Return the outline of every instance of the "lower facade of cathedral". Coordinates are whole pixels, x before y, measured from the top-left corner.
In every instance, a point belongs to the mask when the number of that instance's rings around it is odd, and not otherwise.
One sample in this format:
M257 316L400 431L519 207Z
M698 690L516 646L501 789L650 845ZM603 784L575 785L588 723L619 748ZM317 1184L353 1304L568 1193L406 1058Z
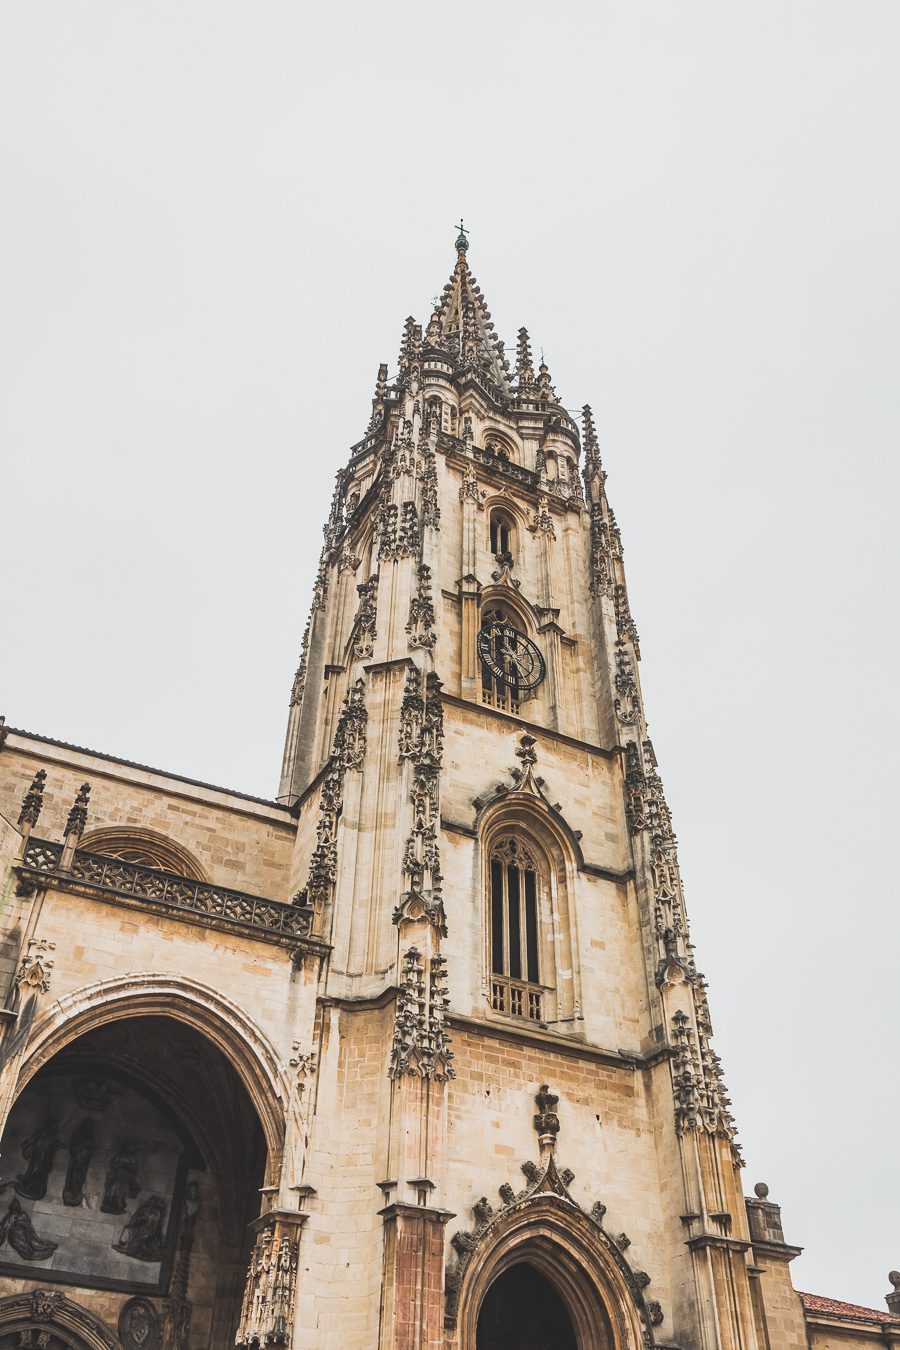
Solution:
M312 934L307 910L268 897L282 893L298 825L292 810L12 731L0 751L3 885L0 1257L0 1347L121 1349L253 1346L599 1350L900 1346L900 1293L883 1313L794 1292L779 1210L760 1185L746 1202L735 1187L723 1192L718 1212L682 1213L680 1176L670 1178L676 1128L657 1130L655 1077L668 1071L668 1060L590 1045L536 1024L520 1027L447 1011L444 978L424 939L406 961L401 982L373 998L320 990L327 946ZM401 1072L404 1056L429 1062L430 1072ZM710 1141L697 1132L697 1167Z

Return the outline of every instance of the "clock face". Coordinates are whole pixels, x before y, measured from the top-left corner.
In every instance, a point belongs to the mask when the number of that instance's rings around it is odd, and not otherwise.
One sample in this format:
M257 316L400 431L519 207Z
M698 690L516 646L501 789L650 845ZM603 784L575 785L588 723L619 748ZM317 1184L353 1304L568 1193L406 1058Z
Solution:
M544 659L537 645L524 634L505 621L493 620L479 631L477 642L478 654L483 666L500 682L515 693L526 693L535 689L544 679L546 672Z

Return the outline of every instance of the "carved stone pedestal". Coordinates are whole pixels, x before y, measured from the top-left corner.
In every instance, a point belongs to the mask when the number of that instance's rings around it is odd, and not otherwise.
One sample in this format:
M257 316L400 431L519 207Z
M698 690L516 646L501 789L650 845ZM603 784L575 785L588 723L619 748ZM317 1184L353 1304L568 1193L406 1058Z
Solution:
M453 1215L448 1211L396 1202L380 1212L384 1220L384 1257L383 1302L380 1350L440 1350L444 1343L443 1322L444 1298L444 1226Z

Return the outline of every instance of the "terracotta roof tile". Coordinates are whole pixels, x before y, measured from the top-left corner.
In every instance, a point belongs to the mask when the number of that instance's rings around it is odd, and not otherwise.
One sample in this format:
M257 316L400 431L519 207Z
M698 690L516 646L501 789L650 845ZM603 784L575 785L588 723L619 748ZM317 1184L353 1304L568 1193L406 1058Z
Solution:
M805 1310L811 1312L878 1323L893 1320L892 1314L887 1311L873 1309L823 1296L805 1293L798 1291Z

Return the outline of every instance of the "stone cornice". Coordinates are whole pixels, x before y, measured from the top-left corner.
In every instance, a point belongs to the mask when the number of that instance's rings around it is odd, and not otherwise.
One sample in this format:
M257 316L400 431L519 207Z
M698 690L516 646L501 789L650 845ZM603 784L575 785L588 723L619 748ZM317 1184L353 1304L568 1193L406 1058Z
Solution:
M451 1029L487 1038L504 1039L541 1049L605 1064L633 1072L638 1069L647 1069L670 1057L670 1049L666 1046L648 1054L637 1051L614 1050L597 1046L585 1041L530 1025L519 1026L511 1022L501 1022L451 1013L447 1016Z
M787 1263L793 1260L802 1253L804 1248L787 1244L753 1239L752 1246L754 1258L765 1258L771 1261L775 1260Z
M719 1234L702 1233L686 1240L686 1245L693 1251L713 1248L741 1253L745 1253L751 1249L752 1244L748 1241Z

